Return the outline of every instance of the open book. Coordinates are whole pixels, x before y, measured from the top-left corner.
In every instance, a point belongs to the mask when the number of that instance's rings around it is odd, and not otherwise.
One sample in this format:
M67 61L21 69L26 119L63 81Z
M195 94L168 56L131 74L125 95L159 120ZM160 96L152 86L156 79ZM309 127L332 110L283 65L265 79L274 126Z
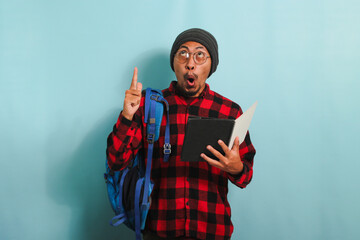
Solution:
M257 105L256 101L251 107L238 118L235 120L231 119L206 118L194 116L189 116L185 136L181 157L182 161L200 161L204 160L200 157L200 153L204 153L208 156L215 159L218 159L205 148L208 144L223 154L225 153L217 142L220 138L229 148L232 148L234 141L237 136L239 137L239 141L241 144L244 140Z

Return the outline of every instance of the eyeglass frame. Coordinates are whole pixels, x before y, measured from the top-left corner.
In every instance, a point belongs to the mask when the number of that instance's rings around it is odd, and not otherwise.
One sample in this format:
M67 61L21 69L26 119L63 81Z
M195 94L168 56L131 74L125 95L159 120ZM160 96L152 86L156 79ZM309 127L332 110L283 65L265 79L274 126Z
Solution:
M202 65L206 62L208 58L212 58L205 52L200 50L193 52L189 52L184 49L180 49L175 53L175 57L180 63L184 63L186 62L190 59L190 55L193 55L193 59L196 64L198 65ZM204 53L205 57L205 61L204 62L199 64L200 63L197 63L195 55L196 53L200 53L198 52ZM183 62L179 61L178 56L179 53L183 51L185 51L187 54L186 60Z

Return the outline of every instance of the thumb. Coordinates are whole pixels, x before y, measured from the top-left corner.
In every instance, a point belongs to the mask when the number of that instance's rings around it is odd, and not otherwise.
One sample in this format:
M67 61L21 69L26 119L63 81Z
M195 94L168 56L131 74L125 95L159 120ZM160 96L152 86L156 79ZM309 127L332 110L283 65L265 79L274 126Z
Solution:
M234 141L232 148L232 150L238 151L239 149L239 145L240 145L239 141L239 137L237 136Z
M139 90L140 90L141 93L142 90L142 86L143 88L142 83L138 82L137 81L136 89Z

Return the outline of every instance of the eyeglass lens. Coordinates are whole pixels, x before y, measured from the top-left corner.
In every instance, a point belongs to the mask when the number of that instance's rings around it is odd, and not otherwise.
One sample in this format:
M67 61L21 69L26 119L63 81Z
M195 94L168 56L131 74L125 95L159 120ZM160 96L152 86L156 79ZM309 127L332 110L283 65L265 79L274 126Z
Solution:
M184 50L177 52L177 57L179 62L184 63L187 61L191 54L192 56L193 54L193 58L196 64L202 64L206 62L207 57L205 53L201 51L196 52L194 53L190 53Z

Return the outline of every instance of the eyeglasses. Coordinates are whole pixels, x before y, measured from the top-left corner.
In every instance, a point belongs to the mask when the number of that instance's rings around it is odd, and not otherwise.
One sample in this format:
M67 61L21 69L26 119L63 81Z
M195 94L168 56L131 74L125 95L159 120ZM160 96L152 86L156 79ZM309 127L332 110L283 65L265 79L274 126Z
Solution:
M206 52L200 51L194 52L194 53L190 53L185 50L181 50L176 53L175 57L180 63L184 63L187 62L190 57L191 54L193 55L194 62L199 65L201 65L205 63L208 57L209 58L211 57L206 55L208 54L204 53Z

